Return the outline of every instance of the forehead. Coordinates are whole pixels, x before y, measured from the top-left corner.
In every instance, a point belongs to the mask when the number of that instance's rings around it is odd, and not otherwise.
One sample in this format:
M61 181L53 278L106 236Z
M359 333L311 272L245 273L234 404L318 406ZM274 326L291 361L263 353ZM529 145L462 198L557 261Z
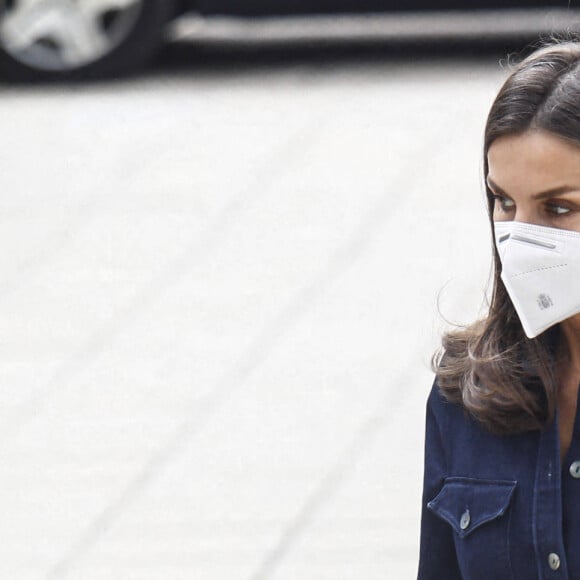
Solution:
M563 186L580 186L580 147L545 131L528 131L522 134L502 136L495 140L488 149L488 177L507 193L518 195L528 194L532 195L536 192Z

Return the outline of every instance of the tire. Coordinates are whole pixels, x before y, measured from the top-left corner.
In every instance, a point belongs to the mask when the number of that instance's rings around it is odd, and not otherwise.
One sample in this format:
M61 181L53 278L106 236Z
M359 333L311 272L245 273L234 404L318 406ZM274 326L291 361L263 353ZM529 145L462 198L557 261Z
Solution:
M163 41L166 23L174 16L174 0L65 0L44 0L31 7L21 0L0 0L0 80L41 81L51 81L122 76L135 71L146 63Z

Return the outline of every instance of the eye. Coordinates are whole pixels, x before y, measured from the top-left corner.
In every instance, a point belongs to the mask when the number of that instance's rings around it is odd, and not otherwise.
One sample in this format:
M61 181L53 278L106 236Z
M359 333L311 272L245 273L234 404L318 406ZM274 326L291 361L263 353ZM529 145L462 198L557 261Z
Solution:
M562 205L556 203L546 204L547 211L553 214L558 216L567 214L571 212L571 209Z
M508 212L514 209L515 205L514 201L506 197L494 194L493 197L495 201L495 206L500 208L501 211Z

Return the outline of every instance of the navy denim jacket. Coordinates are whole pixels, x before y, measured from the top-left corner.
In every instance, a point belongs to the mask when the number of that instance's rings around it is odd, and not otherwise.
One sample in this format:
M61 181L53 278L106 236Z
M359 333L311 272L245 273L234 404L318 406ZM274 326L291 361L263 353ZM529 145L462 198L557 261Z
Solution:
M580 580L580 421L577 414L571 446L561 468L557 419L544 430L499 437L488 432L459 406L448 402L442 397L435 382L427 403L424 482L421 527L421 542L418 580Z

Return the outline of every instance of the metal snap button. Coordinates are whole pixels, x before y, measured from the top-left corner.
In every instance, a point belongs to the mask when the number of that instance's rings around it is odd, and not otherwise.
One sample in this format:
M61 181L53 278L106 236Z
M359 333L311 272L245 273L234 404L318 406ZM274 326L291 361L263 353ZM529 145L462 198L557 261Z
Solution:
M555 571L559 569L560 567L560 558L558 554L554 553L550 553L548 557L548 562L551 569Z
M574 461L570 466L569 471L572 477L576 478L576 479L580 478L580 461Z
M464 530L470 525L470 513L468 509L462 514L460 521L460 527L463 531Z

